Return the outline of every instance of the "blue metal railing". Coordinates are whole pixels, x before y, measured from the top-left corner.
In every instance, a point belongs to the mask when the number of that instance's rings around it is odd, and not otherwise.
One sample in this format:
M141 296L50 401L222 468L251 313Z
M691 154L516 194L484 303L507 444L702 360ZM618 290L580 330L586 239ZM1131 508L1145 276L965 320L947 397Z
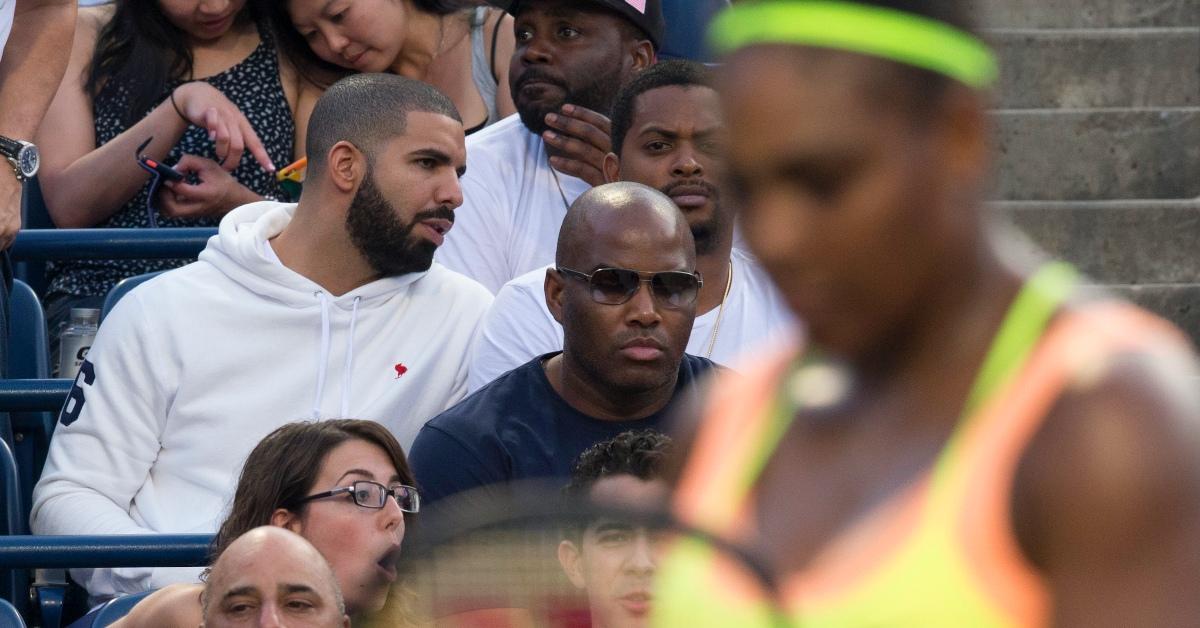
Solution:
M29 229L19 231L9 253L14 261L39 261L105 259L162 259L195 258L205 246L209 238L217 234L217 228L189 228L147 229Z
M207 534L171 535L163 534L143 535L17 536L0 537L0 567L14 569L42 568L47 569L143 567L190 567L207 565L214 535Z
M0 412L37 412L58 411L62 406L73 384L72 379L10 379L0 381Z

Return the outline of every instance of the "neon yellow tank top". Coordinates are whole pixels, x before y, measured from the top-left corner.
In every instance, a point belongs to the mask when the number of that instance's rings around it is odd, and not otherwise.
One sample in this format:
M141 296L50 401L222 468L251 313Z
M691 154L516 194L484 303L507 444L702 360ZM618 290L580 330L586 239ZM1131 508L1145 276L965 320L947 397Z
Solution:
M1009 512L1012 477L1023 449L1066 384L1088 366L1100 365L1115 349L1144 342L1148 335L1168 337L1173 347L1181 342L1169 325L1130 306L1108 302L1061 314L1050 323L1074 285L1074 272L1062 263L1045 266L1023 286L999 330L970 393L958 427L930 469L913 485L894 496L864 520L839 534L803 572L786 577L771 594L748 570L698 540L679 540L659 565L653 626L761 626L794 625L823 628L898 626L947 627L1034 626L1046 624L1051 606L1043 581L1024 558L1012 533ZM745 540L751 523L753 485L796 414L782 386L796 361L794 351L719 384L679 485L674 509L683 522L733 541Z

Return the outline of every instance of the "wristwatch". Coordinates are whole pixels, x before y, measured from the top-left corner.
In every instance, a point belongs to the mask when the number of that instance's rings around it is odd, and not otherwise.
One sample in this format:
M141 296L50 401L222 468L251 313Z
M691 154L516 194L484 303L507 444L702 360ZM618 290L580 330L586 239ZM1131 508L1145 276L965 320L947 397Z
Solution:
M11 164L19 181L24 181L36 175L40 164L40 157L38 149L33 143L10 138L0 135L0 152Z

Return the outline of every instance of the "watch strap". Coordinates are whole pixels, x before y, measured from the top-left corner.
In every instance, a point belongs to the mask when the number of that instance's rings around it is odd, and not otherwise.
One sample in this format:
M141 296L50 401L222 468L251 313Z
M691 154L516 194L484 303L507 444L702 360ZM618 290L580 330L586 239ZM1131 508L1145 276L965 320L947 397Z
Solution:
M0 135L0 154L1 154L10 159L16 159L23 145L20 141Z

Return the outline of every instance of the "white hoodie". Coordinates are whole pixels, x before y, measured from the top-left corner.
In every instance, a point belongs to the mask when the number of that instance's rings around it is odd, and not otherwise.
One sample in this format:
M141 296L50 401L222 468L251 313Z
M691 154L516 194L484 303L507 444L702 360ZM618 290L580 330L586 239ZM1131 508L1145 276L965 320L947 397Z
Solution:
M238 208L226 216L196 263L152 279L126 296L105 320L88 356L95 378L78 377L74 394L82 393L83 406L73 413L69 402L52 441L45 468L34 493L31 526L36 534L214 533L227 511L245 457L266 434L289 421L343 417L375 419L388 426L407 449L424 422L460 400L465 394L469 350L492 296L481 285L436 264L427 272L374 281L342 296L330 296L321 287L279 263L266 243L288 224L296 206L264 201ZM199 569L121 569L72 572L94 597L130 592L196 579Z

